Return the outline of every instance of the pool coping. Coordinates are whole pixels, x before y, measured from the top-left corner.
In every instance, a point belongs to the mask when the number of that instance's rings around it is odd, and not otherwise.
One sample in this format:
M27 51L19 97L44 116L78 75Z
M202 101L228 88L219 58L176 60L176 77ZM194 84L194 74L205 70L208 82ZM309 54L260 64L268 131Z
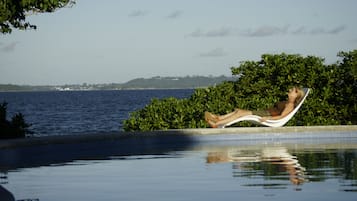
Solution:
M223 134L231 134L233 133L238 135L241 134L246 134L269 133L292 133L300 132L298 133L307 132L316 132L327 131L329 132L334 131L338 132L347 131L357 131L357 125L339 125L337 126L297 126L275 127L277 128L269 127L239 127L219 128L213 129L209 128L193 129L181 129L167 130L168 132L172 131L177 132L181 132L185 134L200 135Z
M35 137L19 139L0 140L0 149L7 149L41 145L62 144L68 144L105 141L112 140L122 140L135 138L137 140L148 138L157 138L171 136L184 136L193 138L197 141L208 138L204 136L216 136L216 139L228 138L241 139L264 139L268 138L270 139L275 138L279 139L284 138L344 138L357 138L357 125L340 125L336 126L291 126L274 128L268 127L241 127L219 128L214 129L210 128L188 129L178 129L162 130L141 132L137 131L133 132L123 132L101 133L91 134L69 135L63 135L39 137ZM345 135L335 135L335 132L345 132Z

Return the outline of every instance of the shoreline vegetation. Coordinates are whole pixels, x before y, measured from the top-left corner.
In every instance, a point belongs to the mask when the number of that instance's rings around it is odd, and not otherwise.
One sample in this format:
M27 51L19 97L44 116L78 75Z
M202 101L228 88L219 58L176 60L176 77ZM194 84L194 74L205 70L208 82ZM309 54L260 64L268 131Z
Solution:
M4 84L0 84L0 92L20 92L43 91L78 91L101 90L137 90L144 89L142 90L151 89L188 89L203 88L216 85L221 83L225 81L231 81L235 80L235 77L231 76L230 77L222 75L220 76L189 76L181 77L177 76L173 77L165 77L157 76L149 78L136 78L124 83L95 84L89 84L85 83L81 84L75 84L53 85L26 85Z
M286 100L287 90L293 86L298 86L312 89L311 93L302 107L292 119L288 122L286 126L312 126L335 125L357 125L357 49L349 52L337 52L338 59L335 63L325 64L325 58L313 56L304 56L297 54L263 54L260 60L254 61L243 61L237 66L231 68L232 74L236 79L232 81L226 81L214 86L196 89L191 97L183 99L170 98L160 99L154 99L143 108L131 113L128 119L124 121L123 130L128 131L143 131L196 128L207 128L208 124L204 121L204 112L208 111L218 114L226 114L233 111L237 108L242 108L250 110L258 110L268 108L278 101ZM240 122L232 126L248 127L257 126L249 122Z
M28 135L32 134L32 133L28 128L32 125L25 122L24 116L22 113L18 113L13 116L10 121L7 118L7 104L7 102L0 103L0 139L24 138Z

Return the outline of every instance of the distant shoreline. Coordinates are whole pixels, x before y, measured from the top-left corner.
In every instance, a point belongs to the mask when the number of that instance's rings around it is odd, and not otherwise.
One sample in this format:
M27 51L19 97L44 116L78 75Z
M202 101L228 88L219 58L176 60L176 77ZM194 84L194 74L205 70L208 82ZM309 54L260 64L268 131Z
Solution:
M234 77L220 76L215 77L211 76L197 76L175 77L163 77L158 76L150 78L139 78L131 80L125 83L96 84L89 84L85 83L81 84L50 85L26 85L4 84L0 84L0 92L29 92L52 91L93 91L116 90L148 90L171 89L190 89L203 88L215 85L225 81L231 81L235 79Z
M0 90L0 93L8 93L25 92L29 92L27 93L36 92L82 92L101 91L129 91L152 90L191 90L202 88L206 88L204 87L198 87L196 88L133 88L115 89L99 89L81 90L22 90L14 90L4 91Z

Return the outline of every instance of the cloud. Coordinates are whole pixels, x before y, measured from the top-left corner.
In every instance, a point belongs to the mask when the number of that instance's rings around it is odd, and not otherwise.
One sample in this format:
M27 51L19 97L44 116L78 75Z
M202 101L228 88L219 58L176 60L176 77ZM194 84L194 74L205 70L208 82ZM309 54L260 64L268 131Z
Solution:
M226 56L227 54L224 50L223 48L216 48L207 52L202 53L198 56L203 57L219 57Z
M231 28L223 27L217 29L213 29L208 31L203 31L200 29L195 30L195 31L188 34L185 36L192 37L226 37L235 36L256 37L263 37L277 35L281 34L285 34L288 32L288 28L289 26L280 27L272 26L263 26L252 30L253 29L240 30Z
M127 16L132 17L140 17L145 16L150 12L143 10L135 10L133 11Z
M5 45L7 44L1 43L0 42L0 46L3 46L1 47L0 47L0 51L3 52L13 52L18 44L20 43L18 42L12 42L12 43Z
M306 34L307 32L306 27L305 26L301 26L297 28L291 32L291 33L295 35Z
M167 16L167 18L171 19L175 19L181 16L183 12L178 10L177 10L175 11L174 11Z
M254 29L241 29L241 30L230 28L224 27L217 29L213 29L208 31L204 31L200 29L198 29L186 35L186 37L192 37L196 38L203 37L223 37L234 36L255 37L266 37L280 35L302 35L306 34L315 35L336 35L342 32L346 29L346 25L342 25L329 29L321 27L309 28L302 26L295 28L290 25L278 26L267 25L265 26L261 26Z
M288 33L289 25L287 25L282 27L272 26L262 26L252 30L253 29L247 29L249 30L242 31L240 35L250 37L264 37L276 35L281 35L286 34Z
M232 29L223 27L222 28L208 31L202 31L201 29L197 29L197 30L187 35L187 36L192 37L225 37L229 36L233 34Z
M292 34L299 35L307 34L316 35L336 35L342 32L346 29L346 27L345 25L341 25L330 29L328 29L321 27L317 27L310 29L309 29L304 26L302 26L298 28L293 31L292 30Z
M346 29L346 26L345 25L341 25L339 26L338 26L329 30L325 30L327 31L324 33L328 34L332 34L333 35L338 34Z

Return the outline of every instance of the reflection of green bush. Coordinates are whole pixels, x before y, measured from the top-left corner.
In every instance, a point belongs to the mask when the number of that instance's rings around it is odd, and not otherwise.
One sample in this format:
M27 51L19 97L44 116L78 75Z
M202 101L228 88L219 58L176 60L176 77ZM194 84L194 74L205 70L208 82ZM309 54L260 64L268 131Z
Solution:
M288 125L327 125L350 124L357 124L357 102L356 98L357 88L357 50L349 52L341 52L337 55L342 59L334 64L328 65L323 64L324 59L313 56L289 55L284 53L276 55L272 55L268 54L262 55L260 61L247 61L240 63L240 67L232 67L232 74L237 76L237 81L224 82L218 85L202 89L196 89L190 98L183 99L169 98L159 100L155 99L143 109L133 112L130 117L124 123L124 130L128 131L139 130L173 129L176 128L200 128L208 126L204 123L203 115L204 111L209 111L221 114L231 112L235 107L254 110L269 107L277 101L286 99L288 88L295 85L312 88L312 92L303 106L294 118L289 121ZM252 124L245 122L237 124L241 126L250 126Z
M326 150L323 152L315 152L297 153L296 155L301 165L306 168L309 173L312 177L308 180L313 181L321 181L325 180L329 177L331 177L331 170L333 170L333 176L340 176L344 179L349 180L357 180L357 155L356 151L352 150L339 150L337 153L336 150Z
M21 113L15 114L9 122L7 119L7 103L5 102L1 104L0 105L0 139L19 138L27 136L25 135L32 133L27 129L30 125L25 122L24 117Z

